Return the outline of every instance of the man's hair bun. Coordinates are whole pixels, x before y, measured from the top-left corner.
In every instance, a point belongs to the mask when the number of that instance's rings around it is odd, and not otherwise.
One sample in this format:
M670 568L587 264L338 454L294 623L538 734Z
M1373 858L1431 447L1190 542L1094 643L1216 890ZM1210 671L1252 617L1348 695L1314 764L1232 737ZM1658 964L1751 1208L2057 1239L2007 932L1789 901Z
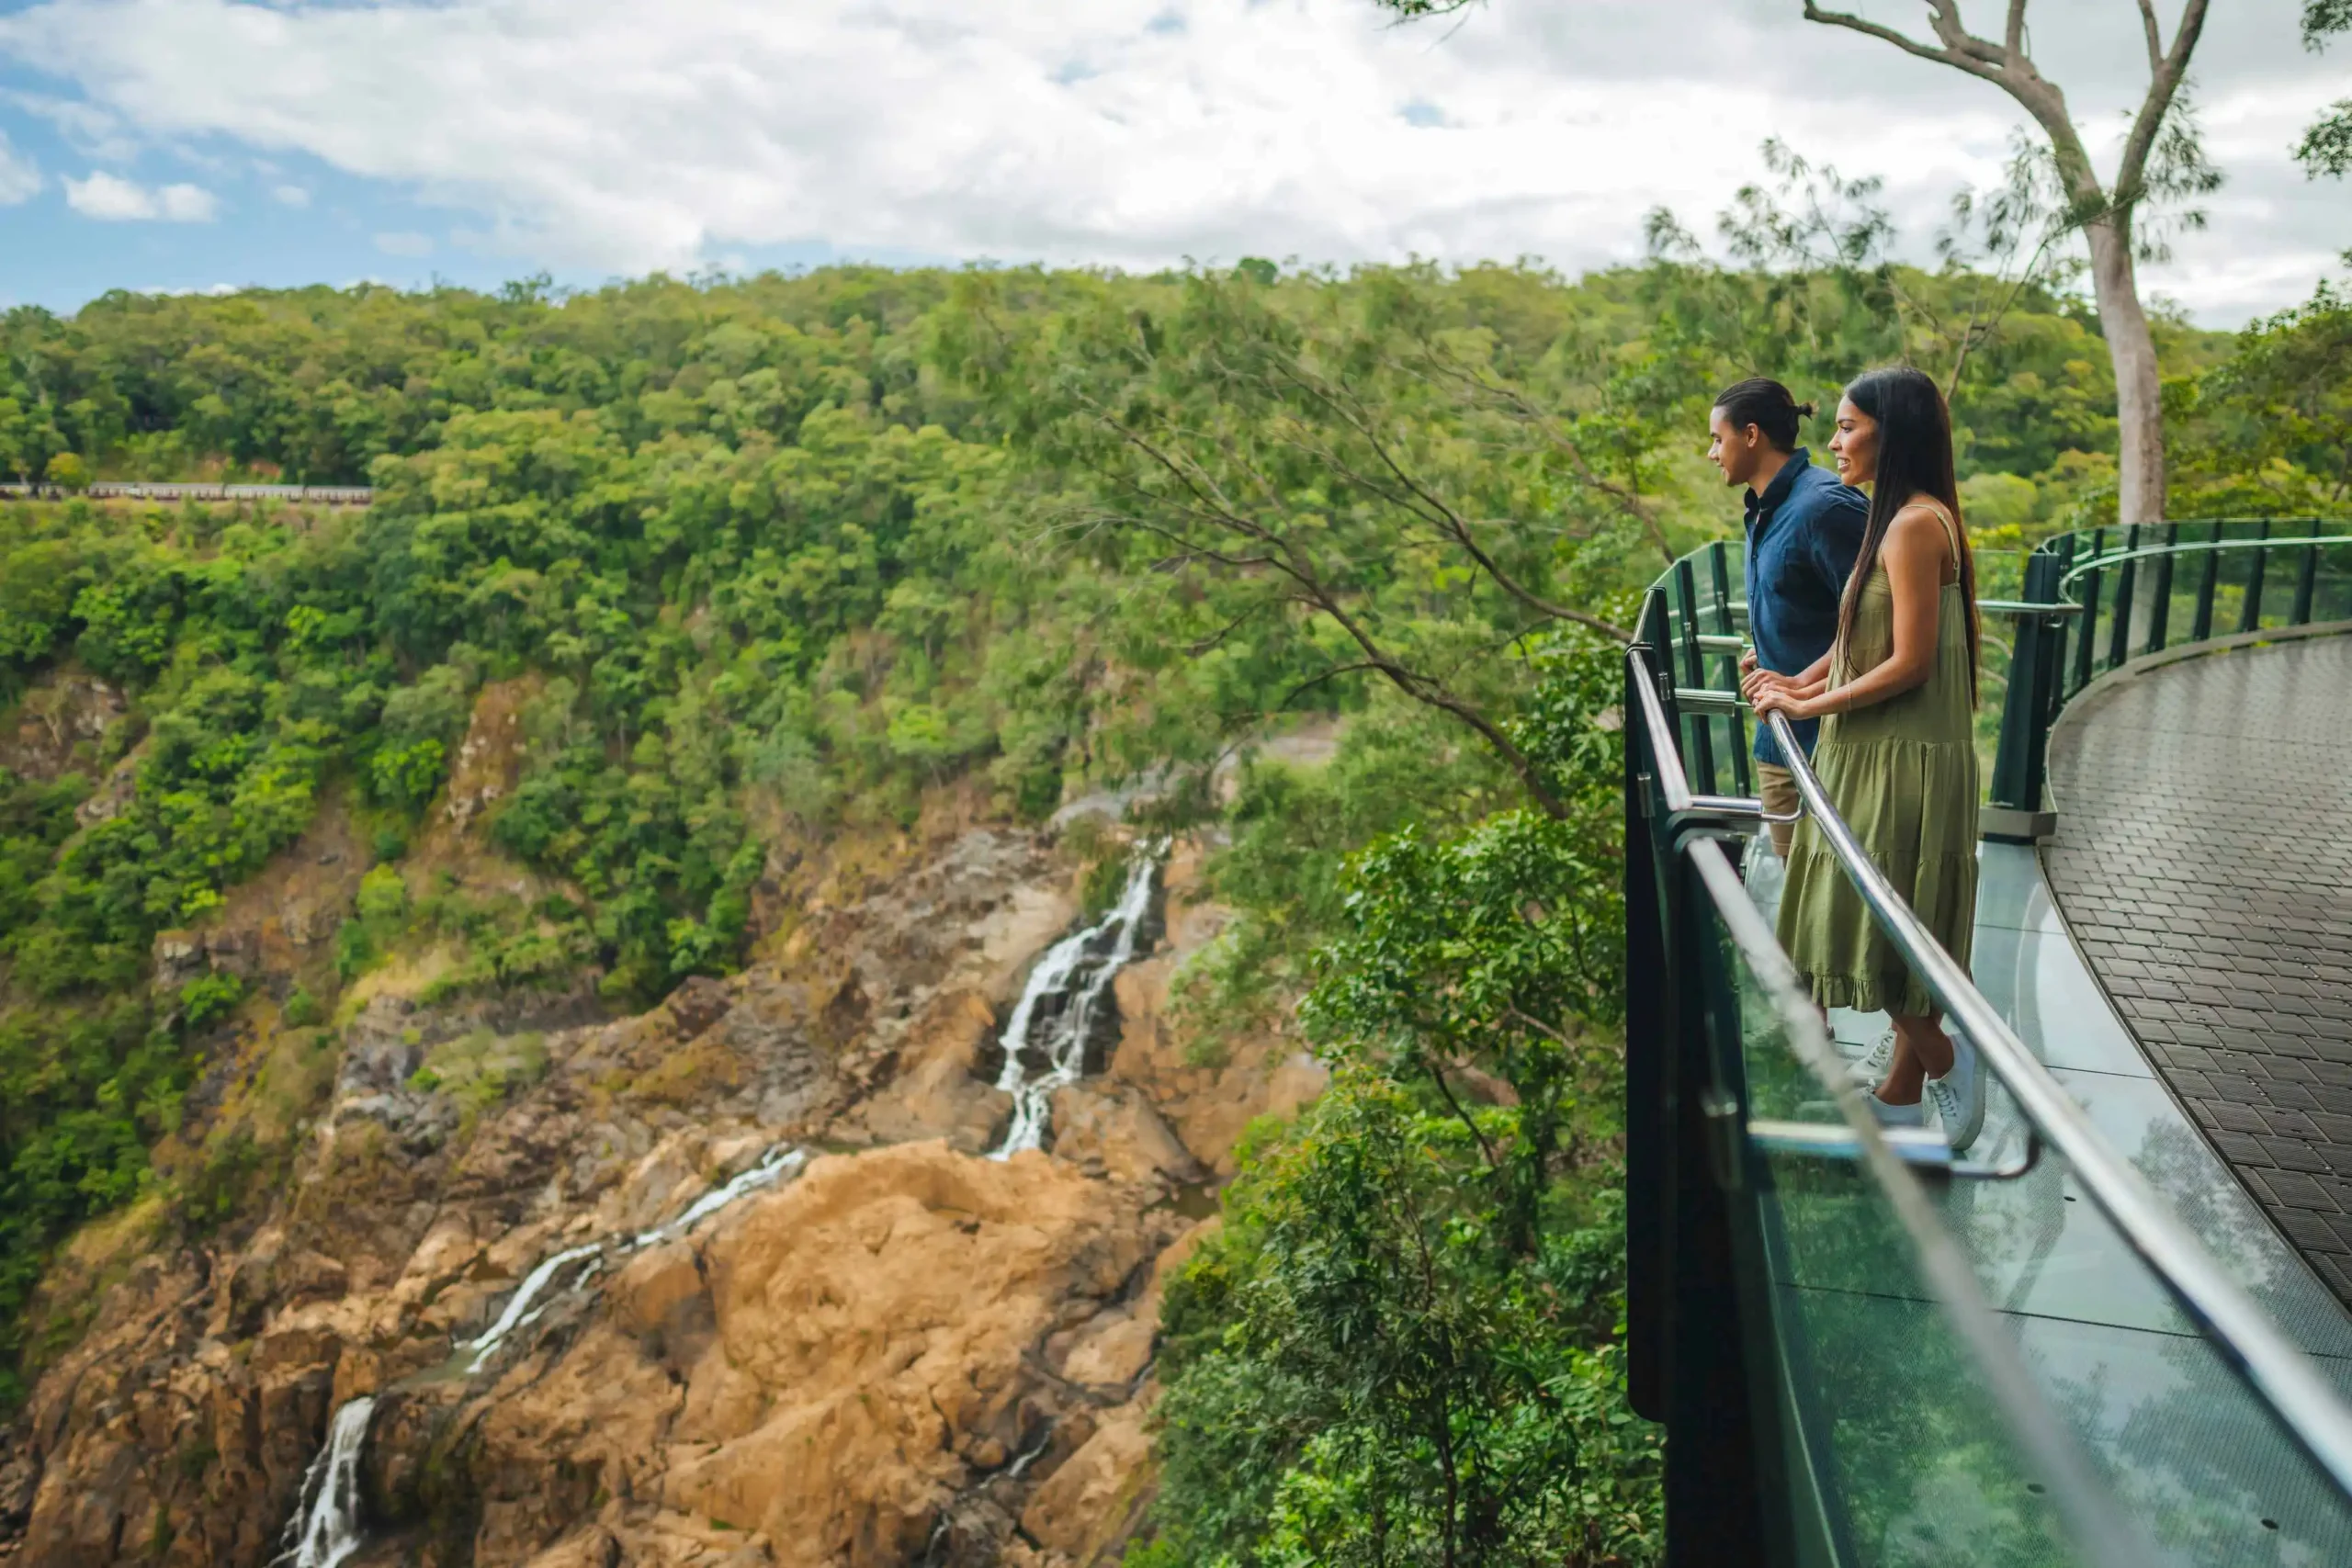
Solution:
M1767 378L1751 378L1726 389L1713 400L1713 407L1723 412L1735 432L1754 424L1774 449L1787 453L1795 447L1801 419L1813 413L1812 404L1799 406L1785 385Z
M1800 419L1809 419L1815 417L1816 411L1816 405L1812 401L1796 404L1794 411Z

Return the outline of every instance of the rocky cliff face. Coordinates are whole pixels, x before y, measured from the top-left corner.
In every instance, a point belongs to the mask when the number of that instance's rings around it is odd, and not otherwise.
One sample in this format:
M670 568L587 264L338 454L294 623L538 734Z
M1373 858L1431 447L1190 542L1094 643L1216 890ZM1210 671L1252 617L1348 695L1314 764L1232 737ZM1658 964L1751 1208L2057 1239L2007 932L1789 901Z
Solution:
M336 1034L334 1089L284 1193L249 1235L141 1251L136 1213L84 1247L90 1273L118 1272L78 1345L51 1364L0 1451L0 1560L17 1565L263 1564L288 1546L288 1521L317 1505L334 1413L356 1429L347 1562L433 1564L773 1563L782 1568L1070 1568L1114 1560L1148 1494L1147 1416L1159 1289L1199 1225L1187 1217L1248 1117L1313 1094L1320 1076L1279 1041L1244 1049L1219 1069L1185 1066L1164 1021L1168 976L1217 918L1191 901L1188 863L1170 864L1163 938L1117 979L1120 1025L1102 1069L1056 1096L1050 1151L987 1158L1008 1114L996 1036L1031 964L1075 919L1068 876L1034 836L982 827L944 836L856 900L809 908L789 938L732 980L692 982L643 1017L593 1021L584 992L429 1006L380 986ZM314 1533L306 1562L328 1561L337 1538Z

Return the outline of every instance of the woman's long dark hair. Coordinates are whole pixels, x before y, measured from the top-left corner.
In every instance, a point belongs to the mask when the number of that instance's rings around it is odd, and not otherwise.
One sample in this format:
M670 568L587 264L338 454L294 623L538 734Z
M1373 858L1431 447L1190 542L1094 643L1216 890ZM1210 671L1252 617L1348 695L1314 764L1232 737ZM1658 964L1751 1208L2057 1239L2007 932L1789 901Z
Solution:
M1939 386L1929 376L1907 367L1865 372L1847 388L1845 397L1878 425L1878 457L1865 532L1855 568L1846 585L1839 608L1838 639L1842 645L1850 639L1861 592L1877 566L1883 539L1895 514L1920 496L1933 499L1950 510L1958 554L1959 582L1966 606L1972 704L1978 698L1980 628L1973 561L1960 513L1950 412Z

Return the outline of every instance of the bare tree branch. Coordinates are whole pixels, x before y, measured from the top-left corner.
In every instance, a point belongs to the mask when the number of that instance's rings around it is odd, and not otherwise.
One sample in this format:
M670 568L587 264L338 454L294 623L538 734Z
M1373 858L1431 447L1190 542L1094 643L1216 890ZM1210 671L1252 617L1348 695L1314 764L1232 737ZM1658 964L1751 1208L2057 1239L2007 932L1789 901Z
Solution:
M2164 55L2161 28L2153 0L2137 0L2143 22L2148 64L2152 77L2162 70Z
M1495 1149L1475 1119L1460 1102L1444 1075L1442 1066L1434 1059L1425 1057L1425 1065L1433 1081L1453 1114L1471 1133L1476 1139L1489 1169L1499 1168L1499 1161Z
M1919 58L1951 65L1987 80L1998 82L2001 78L1999 69L1979 57L1946 44L1939 46L1924 43L1893 28L1848 13L1824 10L1812 0L1805 0L1804 14L1807 20L1847 28L1888 42ZM1950 7L1939 5L1937 21L1939 37L1943 28L1943 13Z
M1555 417L1536 406L1514 387L1492 382L1454 363L1440 350L1429 345L1433 369L1482 394L1505 402L1524 418L1548 443L1568 459L1582 482L1611 499L1622 512L1641 525L1668 565L1677 558L1655 513L1644 503L1638 492L1604 477L1592 468L1580 445L1557 429Z
M2173 44L2160 58L2154 54L2152 39L2151 86L2126 141L2114 184L2115 201L2120 208L2136 202L2141 193L2146 161L2184 80L2188 62L2200 35L2210 0L2188 0ZM2144 8L2151 0L2141 0Z
M2019 57L2024 53L2025 15L2029 0L2011 0L2005 27L2005 51L2011 57Z
M1514 598L1548 617L1567 620L1624 643L1634 640L1629 630L1575 608L1556 604L1525 588L1479 545L1461 515L1407 470L1358 412L1301 378L1297 383L1356 431L1407 492L1401 496L1374 478L1360 473L1339 454L1317 445L1317 455L1341 476L1407 510L1418 510L1462 547L1494 581Z

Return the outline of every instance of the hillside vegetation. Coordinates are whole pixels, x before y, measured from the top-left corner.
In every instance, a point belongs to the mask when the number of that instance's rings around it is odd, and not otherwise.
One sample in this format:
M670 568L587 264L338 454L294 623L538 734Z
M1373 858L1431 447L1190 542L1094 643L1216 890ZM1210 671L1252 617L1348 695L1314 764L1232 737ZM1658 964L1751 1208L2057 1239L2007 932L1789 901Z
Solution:
M1852 371L1907 355L1958 384L1968 517L1993 575L2044 532L2113 516L2113 395L2095 322L2076 299L2036 289L1984 333L1960 332L1982 280L1893 269L1752 273L1667 259L1570 282L1530 267L1284 275L1267 264L1154 277L856 269L555 293L310 289L195 299L107 295L68 320L19 309L0 321L0 472L207 477L373 483L376 505L355 513L66 502L0 509L0 738L52 716L71 681L102 681L124 715L48 763L0 773L0 1413L87 1306L35 1293L73 1227L137 1201L160 1236L235 1222L287 1168L307 1105L258 1121L198 1090L224 1030L253 1015L318 1024L375 968L434 946L446 992L589 983L613 1010L647 1006L689 976L727 973L793 917L788 873L806 844L905 825L951 793L981 814L1035 823L1086 789L1140 780L1159 827L1215 834L1214 889L1241 915L1183 983L1200 1052L1239 1021L1294 1007L1340 1076L1295 1123L1262 1129L1216 1240L1170 1294L1159 1563L1638 1561L1657 1548L1656 1442L1617 1394L1615 665L1609 639L1662 563L1737 522L1702 453L1709 393L1758 369L1826 403ZM2349 310L2328 294L2237 339L2166 325L2179 496L2192 511L2294 515L2344 504ZM215 971L165 985L155 959L312 827L342 812L368 868L323 970L278 995ZM492 690L514 717L520 784L489 805L492 840L545 894L498 897L418 859L475 715ZM1317 774L1245 763L1229 800L1207 786L1217 761L1296 714L1347 715L1339 760Z

